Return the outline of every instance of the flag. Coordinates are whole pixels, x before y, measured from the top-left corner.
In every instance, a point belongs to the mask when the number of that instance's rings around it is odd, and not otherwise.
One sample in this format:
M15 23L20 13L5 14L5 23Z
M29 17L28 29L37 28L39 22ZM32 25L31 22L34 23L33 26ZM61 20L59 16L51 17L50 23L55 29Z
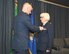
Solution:
M15 7L14 12L15 14L14 15L16 16L18 12L18 2L19 1L15 0L15 5L14 9Z
M34 33L32 33L29 40L29 44L30 54L37 54L36 51L36 36L35 38ZM34 17L34 13L32 11L32 14L30 16L32 24L33 26L35 24L34 20L35 22Z

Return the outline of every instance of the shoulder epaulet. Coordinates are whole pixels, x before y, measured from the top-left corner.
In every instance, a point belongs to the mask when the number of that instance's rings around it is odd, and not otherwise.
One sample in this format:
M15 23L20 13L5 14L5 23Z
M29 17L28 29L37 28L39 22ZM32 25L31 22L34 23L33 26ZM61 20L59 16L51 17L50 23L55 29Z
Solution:
M51 22L48 23L53 24Z

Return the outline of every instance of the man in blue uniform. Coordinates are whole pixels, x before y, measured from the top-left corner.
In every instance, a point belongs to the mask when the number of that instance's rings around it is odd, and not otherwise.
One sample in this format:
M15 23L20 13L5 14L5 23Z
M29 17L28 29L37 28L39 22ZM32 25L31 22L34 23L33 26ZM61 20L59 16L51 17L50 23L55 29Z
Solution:
M52 23L50 21L49 23L50 17L49 13L41 13L40 15L40 19L43 27L46 28L46 29L38 33L38 37L37 48L37 54L51 54L52 45L53 41L54 32Z
M15 17L14 22L14 35L12 41L12 45L13 53L16 54L28 54L28 48L29 50L28 46L28 42L29 36L28 38L29 34L29 31L36 32L41 31L39 30L43 30L43 27L39 27L35 26L32 25L31 20L29 17L29 13L30 15L32 10L33 9L31 5L32 4L27 3L23 3L25 4L22 6L22 12L21 12Z

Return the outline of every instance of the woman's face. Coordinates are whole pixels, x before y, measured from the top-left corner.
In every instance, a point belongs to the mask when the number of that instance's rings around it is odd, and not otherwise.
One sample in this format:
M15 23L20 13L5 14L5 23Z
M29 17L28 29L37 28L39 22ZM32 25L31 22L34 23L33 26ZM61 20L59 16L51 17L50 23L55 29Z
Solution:
M40 17L41 24L42 23L46 21L47 20L43 17Z

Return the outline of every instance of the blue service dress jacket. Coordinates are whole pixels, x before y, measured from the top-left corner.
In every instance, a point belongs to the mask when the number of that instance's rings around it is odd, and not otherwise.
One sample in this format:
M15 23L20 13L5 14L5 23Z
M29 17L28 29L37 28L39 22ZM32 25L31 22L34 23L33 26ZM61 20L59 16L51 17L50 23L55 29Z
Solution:
M15 17L14 24L14 36L12 38L12 49L21 50L29 48L28 47L28 43L29 35L29 31L36 32L40 31L39 30L39 27L35 26L32 25L31 20L28 14L24 13L25 12L21 12Z
M51 49L52 47L53 42L54 32L52 23L48 22L42 27L46 28L46 30L39 32L38 35L37 46L37 50L45 51L47 49Z

